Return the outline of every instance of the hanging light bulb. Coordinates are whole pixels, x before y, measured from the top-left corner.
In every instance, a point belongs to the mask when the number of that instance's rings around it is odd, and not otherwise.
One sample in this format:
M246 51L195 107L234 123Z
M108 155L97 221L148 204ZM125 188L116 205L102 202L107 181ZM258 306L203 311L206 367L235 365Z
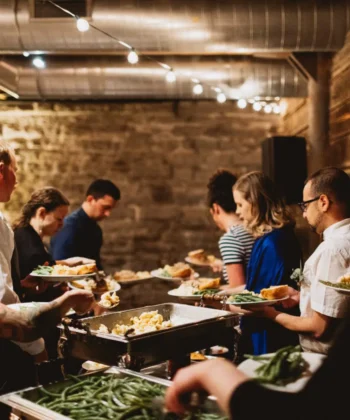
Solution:
M30 55L31 54L27 51L25 51L22 53L24 57L29 57Z
M202 84L198 83L193 86L193 93L197 95L199 95L203 93L203 88Z
M81 18L78 18L76 22L77 28L80 32L85 32L89 30L90 26L89 22L85 19Z
M46 64L44 60L40 57L35 57L32 62L35 67L41 69L45 68L46 66Z
M280 106L276 104L273 108L273 113L278 114L280 114L281 110L281 107Z
M265 104L264 111L265 113L270 114L272 111L272 106L268 104L266 106Z
M223 103L226 102L226 98L227 99L224 93L220 92L220 94L219 92L217 96L217 100L219 103Z
M134 49L132 49L129 53L127 57L127 59L130 64L136 64L139 60L139 59L138 55Z
M237 106L241 109L243 109L247 107L247 101L244 99L239 99L237 103Z
M259 102L255 102L253 105L253 109L258 112L261 111L262 107L262 106Z
M172 83L176 81L176 76L173 70L172 69L168 71L166 75L166 81L170 83Z

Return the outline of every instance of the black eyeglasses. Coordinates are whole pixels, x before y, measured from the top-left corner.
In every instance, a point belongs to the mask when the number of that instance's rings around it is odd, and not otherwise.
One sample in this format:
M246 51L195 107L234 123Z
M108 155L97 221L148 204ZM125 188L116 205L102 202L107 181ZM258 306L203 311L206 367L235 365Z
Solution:
M318 200L321 196L317 196L319 197L316 197L312 199L305 201L303 201L299 203L298 204L303 212L305 212L307 209L309 203L310 205L310 203Z

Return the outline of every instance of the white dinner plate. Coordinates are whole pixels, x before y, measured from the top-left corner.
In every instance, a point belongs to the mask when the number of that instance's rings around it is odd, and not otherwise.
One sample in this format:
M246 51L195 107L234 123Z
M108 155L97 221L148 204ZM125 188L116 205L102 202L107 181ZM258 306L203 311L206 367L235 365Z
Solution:
M91 292L96 295L101 295L106 292L112 292L119 291L121 288L120 284L115 280L115 282L114 280L115 285L112 289L101 291L96 291L92 290ZM79 287L75 286L71 283L69 283L69 287L73 289L80 290L88 290L81 287ZM76 280L81 282L83 280Z
M279 299L267 300L255 302L243 302L237 303L233 302L228 299L227 298L226 304L231 304L235 306L243 306L247 307L250 306L269 306L274 305L274 304L285 300L289 298L289 296L285 296L285 297ZM223 303L223 302L224 301L220 302Z
M334 284L334 286L329 285L322 283L322 281L319 282L324 285L324 286L337 291L343 293L349 294L350 293L350 289L340 288L342 287L337 287L337 283Z
M110 366L99 363L91 361L87 360L89 361L86 361L82 364L82 368L86 370L87 371L96 371L108 368Z
M169 291L168 290L168 295L175 297L177 297L186 300L199 300L201 299L201 295L182 295L177 293L178 289L173 289Z
M198 273L194 273L193 277L179 278L181 277L171 277L162 275L163 269L159 269L151 271L151 275L154 277L169 281L179 280L182 281L191 280L189 279L195 278L195 279L199 277L199 275Z
M152 278L151 274L150 276L142 278L138 278L123 280L115 280L119 283L124 284L131 284L141 282L145 280L148 280Z
M80 279L82 279L86 277L91 277L96 275L96 273L92 273L81 275L39 275L35 273L31 272L29 276L41 278L45 281L50 282L69 282L73 280Z
M263 386L271 389L276 390L293 393L301 390L305 385L312 375L321 365L325 357L325 355L317 353L302 352L302 357L309 365L307 369L300 378L295 381L285 385L281 386L274 385L268 384L263 384ZM260 362L251 359L247 359L237 366L239 370L240 370L248 376L254 378L258 377L255 371L261 364ZM275 354L267 354L267 356L272 356Z

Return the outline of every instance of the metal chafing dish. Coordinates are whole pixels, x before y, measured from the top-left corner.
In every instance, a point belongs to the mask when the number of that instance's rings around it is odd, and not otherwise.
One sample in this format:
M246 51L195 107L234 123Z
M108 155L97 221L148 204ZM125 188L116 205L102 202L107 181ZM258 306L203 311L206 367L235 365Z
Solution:
M46 420L50 419L61 420L70 420L70 417L62 415L35 403L38 399L40 394L39 389L41 387L35 387L7 394L0 397L0 402L9 406L12 407L12 413L21 419L30 420ZM169 386L171 382L167 380L157 378L147 375L129 370L120 368L113 367L102 372L98 372L88 375L95 375L114 374L121 378L133 376L139 377L145 380L162 385L165 387ZM65 388L75 383L70 379L45 386L48 391L56 393L62 392ZM209 396L208 406L209 410L212 408L212 412L217 412L216 400Z
M71 356L86 360L92 360L109 365L116 365L138 370L144 367L154 365L167 360L176 360L191 352L213 346L218 344L227 347L233 352L234 338L235 332L233 328L237 321L237 316L227 311L192 306L173 303L166 303L119 312L110 313L95 317L83 318L81 322L82 326L78 328L66 325L59 326L65 332L62 350L63 356ZM144 312L157 311L163 316L164 320L171 320L174 326L168 329L131 336L119 336L101 333L97 331L101 323L110 329L116 324L129 324L131 317L139 316Z

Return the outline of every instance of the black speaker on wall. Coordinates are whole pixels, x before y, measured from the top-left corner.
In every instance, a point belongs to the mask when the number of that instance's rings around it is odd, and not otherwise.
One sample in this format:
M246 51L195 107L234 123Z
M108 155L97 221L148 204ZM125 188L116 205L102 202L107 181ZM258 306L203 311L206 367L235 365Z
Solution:
M262 143L262 169L264 173L274 180L284 195L288 204L293 204L302 201L302 193L305 180L307 176L307 164L306 143L305 138L292 136L288 136L280 137L276 136L265 139Z

